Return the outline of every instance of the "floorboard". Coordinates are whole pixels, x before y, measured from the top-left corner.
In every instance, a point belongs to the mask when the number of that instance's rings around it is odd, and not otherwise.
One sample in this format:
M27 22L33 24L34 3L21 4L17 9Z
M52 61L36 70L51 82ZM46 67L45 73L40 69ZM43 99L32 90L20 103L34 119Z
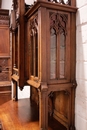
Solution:
M0 106L0 119L2 123L3 129L4 130L39 130L39 121L37 120L39 120L38 116L39 118L38 113L38 107L35 103L30 101L30 99L20 99L16 102L11 100L7 102ZM48 130L65 130L67 129L55 120L51 118L51 120L49 120L49 126Z

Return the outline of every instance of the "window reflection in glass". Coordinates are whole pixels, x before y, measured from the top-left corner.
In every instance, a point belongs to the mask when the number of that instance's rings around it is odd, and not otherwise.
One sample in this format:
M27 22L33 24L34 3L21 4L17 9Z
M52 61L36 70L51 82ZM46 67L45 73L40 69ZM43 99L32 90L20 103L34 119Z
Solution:
M31 69L31 75L34 75L34 71L33 70L34 66L33 59L33 54L34 50L33 43L33 35L31 35L31 57L30 55L31 59L30 58L31 63L30 61L31 65L30 63Z
M59 60L60 64L59 62L60 66L60 70L59 68L60 72L59 73L61 74L59 74L60 78L64 78L65 76L65 52L66 48L65 43L65 37L63 33L61 33L60 36L60 62Z
M31 62L31 66L30 64L31 68L31 75L36 76L34 77L38 77L38 34L39 33L35 32L33 34L32 32L31 39L31 60L30 58Z
M35 38L35 76L38 77L38 33L36 33Z
M15 32L15 63L17 69L18 67L18 27Z
M50 79L56 79L56 73L57 67L56 69L57 63L56 56L57 58L56 54L57 56L57 39L56 32L52 27L51 32L51 37L50 41L51 39L50 50Z

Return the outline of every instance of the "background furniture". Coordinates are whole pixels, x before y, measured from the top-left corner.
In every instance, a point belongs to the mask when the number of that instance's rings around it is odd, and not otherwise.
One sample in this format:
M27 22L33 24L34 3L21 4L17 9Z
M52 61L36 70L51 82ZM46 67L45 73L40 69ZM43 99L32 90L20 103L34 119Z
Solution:
M11 71L11 59L10 55L11 57L10 48L10 38L9 23L9 10L0 9L0 105L11 99L11 77L10 79Z

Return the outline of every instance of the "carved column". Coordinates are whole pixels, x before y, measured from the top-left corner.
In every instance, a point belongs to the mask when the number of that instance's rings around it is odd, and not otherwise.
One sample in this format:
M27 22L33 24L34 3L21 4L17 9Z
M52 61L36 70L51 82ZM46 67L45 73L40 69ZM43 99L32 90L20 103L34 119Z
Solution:
M40 130L47 130L48 128L48 95L47 90L48 90L46 85L41 85L41 90L39 90L39 124Z
M12 99L15 101L19 100L18 99L18 94L17 85L17 81L16 83L13 79L12 84L13 82L12 86L13 84L13 95Z

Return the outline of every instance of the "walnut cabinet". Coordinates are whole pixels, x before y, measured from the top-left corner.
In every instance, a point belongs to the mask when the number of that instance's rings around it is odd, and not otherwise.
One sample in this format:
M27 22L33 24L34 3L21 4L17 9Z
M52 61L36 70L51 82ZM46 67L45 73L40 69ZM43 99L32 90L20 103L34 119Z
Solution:
M27 82L31 87L31 99L35 101L39 106L39 121L40 129L44 130L49 128L48 127L48 113L51 117L52 116L67 128L67 130L75 130L74 121L75 112L74 114L75 100L75 90L76 86L75 73L75 65L76 49L75 44L76 46L75 31L76 31L75 24L75 16L76 12L75 1L66 1L68 2L63 1L49 0L37 0L33 6L25 13L25 16L27 20L26 24L27 28L27 41L29 45L29 80L27 80Z
M22 89L25 84L30 85L30 89L31 93L30 94L31 100L34 100L39 106L39 126L40 130L47 130L48 128L48 115L53 117L54 118L67 128L67 130L75 130L75 96L76 80L75 75L76 53L76 13L77 9L75 6L75 0L35 0L34 4L29 6L28 5L29 9L25 10L25 4L24 0L13 0L13 7L11 19L12 21L11 25L12 37L12 78L13 83L16 88L16 101L17 99L17 84Z

